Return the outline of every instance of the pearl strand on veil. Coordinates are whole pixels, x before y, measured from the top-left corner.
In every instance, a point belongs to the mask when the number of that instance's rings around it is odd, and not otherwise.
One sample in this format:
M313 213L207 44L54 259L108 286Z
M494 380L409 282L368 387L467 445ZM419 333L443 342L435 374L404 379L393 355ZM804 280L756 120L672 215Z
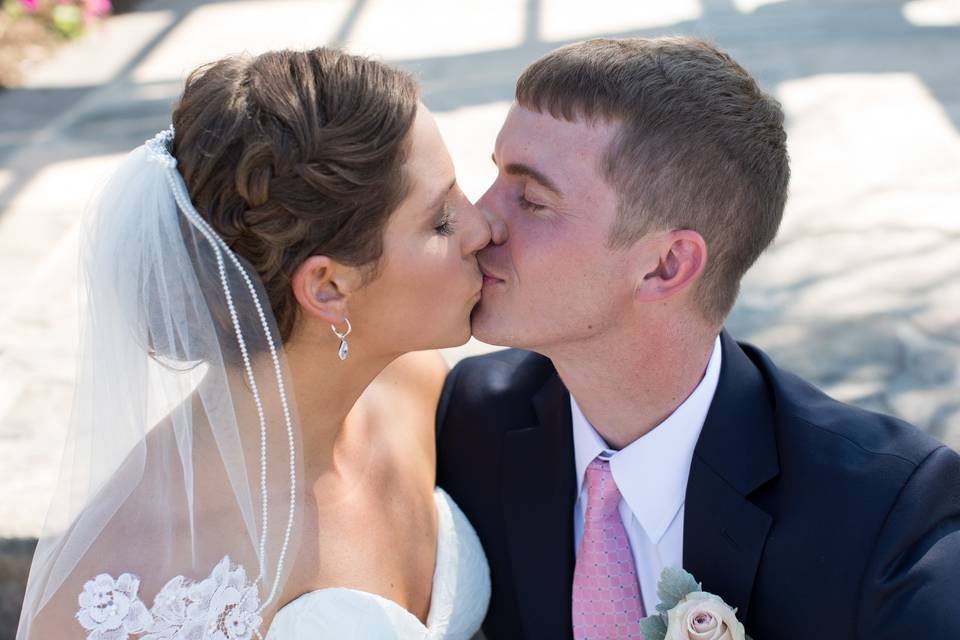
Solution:
M266 417L246 345L228 283L223 255L224 250L235 268L239 271L254 304L269 347L286 427L289 453L290 477L290 505L287 521L272 588L269 594L256 612L261 613L276 596L288 549L295 517L296 473L295 442L291 417L278 354L265 314L253 283L237 257L225 242L199 214L192 204L182 178L176 168L177 160L168 150L174 136L174 130L172 126L145 143L147 148L156 160L164 165L174 198L179 208L211 245L214 250L223 290L259 417L261 448L260 454L261 470L260 475L263 525L259 543L260 559L260 575L255 582L261 581L265 573L266 544L268 517Z

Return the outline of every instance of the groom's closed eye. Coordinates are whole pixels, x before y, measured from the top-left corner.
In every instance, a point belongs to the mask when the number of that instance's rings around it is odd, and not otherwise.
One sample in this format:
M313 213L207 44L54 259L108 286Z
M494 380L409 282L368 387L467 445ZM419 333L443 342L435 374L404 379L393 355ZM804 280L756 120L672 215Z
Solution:
M526 193L520 193L517 197L517 203L520 208L525 210L532 211L538 211L544 208L546 206L527 199Z

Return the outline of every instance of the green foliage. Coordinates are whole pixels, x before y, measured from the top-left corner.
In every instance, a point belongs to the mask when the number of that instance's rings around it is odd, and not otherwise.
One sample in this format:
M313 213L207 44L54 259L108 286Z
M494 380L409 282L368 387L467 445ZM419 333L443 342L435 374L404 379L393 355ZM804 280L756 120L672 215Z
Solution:
M3 12L15 19L23 17L27 13L23 6L19 0L4 0L2 7Z
M657 594L661 602L657 606L658 613L646 617L639 623L645 640L665 640L668 628L668 612L683 600L689 593L701 590L701 586L691 574L679 568L667 567L662 572L658 581Z
M640 627L644 640L664 640L668 629L667 621L665 615L657 614L643 618L640 623Z
M84 31L85 23L83 10L80 6L69 4L59 4L52 9L50 16L53 26L59 33L67 37L75 37L79 35Z
M701 586L691 574L680 568L668 567L662 571L658 584L657 594L661 602L657 607L658 613L665 614L674 607L690 593L702 590Z
M28 20L38 22L57 35L68 38L72 38L82 35L91 22L109 13L112 5L108 0L0 0L3 13L13 20Z

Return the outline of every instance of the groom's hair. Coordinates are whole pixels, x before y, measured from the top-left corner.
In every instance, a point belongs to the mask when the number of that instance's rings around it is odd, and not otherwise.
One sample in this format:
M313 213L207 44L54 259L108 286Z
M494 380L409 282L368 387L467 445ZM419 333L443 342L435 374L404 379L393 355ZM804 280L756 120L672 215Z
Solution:
M604 159L601 171L620 197L618 216L610 231L609 243L612 248L627 248L648 232L658 229L692 229L702 234L708 246L709 260L695 292L704 317L712 323L721 324L735 302L741 278L776 235L783 214L790 177L782 110L778 102L760 89L756 81L728 55L705 41L683 36L651 39L589 40L554 50L528 67L517 81L516 100L522 106L560 119L616 122L621 127Z

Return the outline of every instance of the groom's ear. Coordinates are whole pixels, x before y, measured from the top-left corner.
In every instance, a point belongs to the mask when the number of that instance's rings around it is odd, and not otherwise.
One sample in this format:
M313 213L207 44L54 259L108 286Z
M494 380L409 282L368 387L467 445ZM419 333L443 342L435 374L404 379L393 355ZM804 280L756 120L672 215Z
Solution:
M637 300L648 301L662 300L675 295L696 281L702 274L705 268L708 256L706 242L698 232L691 230L675 230L661 233L651 238L649 247L644 253L646 257L641 272L636 292Z
M291 283L294 295L303 314L331 324L343 324L346 313L346 303L347 299L356 286L359 275L356 268L343 265L326 256L311 256L301 263L292 276Z

